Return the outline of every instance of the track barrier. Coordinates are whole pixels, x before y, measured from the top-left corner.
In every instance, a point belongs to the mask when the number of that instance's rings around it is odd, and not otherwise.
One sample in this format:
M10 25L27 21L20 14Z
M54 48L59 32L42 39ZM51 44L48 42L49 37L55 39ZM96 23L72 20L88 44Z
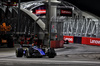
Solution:
M64 41L62 40L58 40L54 41L51 41L51 43L50 47L53 48L63 48Z
M64 41L65 40L68 40L70 44L71 43L75 43L82 44L93 45L100 46L100 38L87 37L82 37L70 36L63 36Z

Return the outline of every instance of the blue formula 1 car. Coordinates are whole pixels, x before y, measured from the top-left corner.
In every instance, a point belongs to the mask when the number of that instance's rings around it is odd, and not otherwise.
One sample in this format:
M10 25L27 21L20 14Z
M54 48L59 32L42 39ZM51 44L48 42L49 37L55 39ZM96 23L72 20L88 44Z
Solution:
M31 47L33 46L30 47L23 50L23 48L21 47L16 49L16 57L22 57L23 55L28 58L35 57L40 58L44 56L48 56L50 58L54 58L56 56L56 52L55 52L54 48L49 48L46 52L45 49L39 48L36 46Z

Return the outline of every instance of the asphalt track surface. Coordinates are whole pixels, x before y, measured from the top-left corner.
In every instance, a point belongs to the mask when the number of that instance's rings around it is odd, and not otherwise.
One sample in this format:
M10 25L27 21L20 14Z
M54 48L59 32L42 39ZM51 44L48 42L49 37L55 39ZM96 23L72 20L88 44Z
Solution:
M16 44L14 48L0 48L0 66L100 66L100 47L98 46L93 46L78 44L68 44L64 45L64 48L57 48L55 49L57 54L58 55L54 58L48 58L47 56L42 58L27 58L25 57L17 58L15 54L15 49L20 46Z

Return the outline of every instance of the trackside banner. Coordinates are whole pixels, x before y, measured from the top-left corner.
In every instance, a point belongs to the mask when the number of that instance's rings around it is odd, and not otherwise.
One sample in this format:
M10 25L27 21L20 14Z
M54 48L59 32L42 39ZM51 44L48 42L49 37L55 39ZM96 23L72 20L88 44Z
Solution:
M100 38L96 38L86 37L82 37L82 44L95 45L100 46Z
M75 42L74 41L74 37L72 36L63 36L63 40L67 40L71 43Z
M42 5L40 6L33 9L32 8L32 12L38 16L41 16L46 15L46 6L44 5Z

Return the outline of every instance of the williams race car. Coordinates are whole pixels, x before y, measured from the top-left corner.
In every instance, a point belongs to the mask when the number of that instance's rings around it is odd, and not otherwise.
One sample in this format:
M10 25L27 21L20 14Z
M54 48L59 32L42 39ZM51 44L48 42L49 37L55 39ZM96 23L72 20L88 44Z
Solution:
M28 58L35 57L39 57L39 58L44 56L48 56L50 58L54 58L56 56L56 52L55 52L54 48L49 48L46 52L45 49L39 48L36 46L31 46L29 47L25 49L24 49L21 47L16 49L16 57L20 57L24 56Z

